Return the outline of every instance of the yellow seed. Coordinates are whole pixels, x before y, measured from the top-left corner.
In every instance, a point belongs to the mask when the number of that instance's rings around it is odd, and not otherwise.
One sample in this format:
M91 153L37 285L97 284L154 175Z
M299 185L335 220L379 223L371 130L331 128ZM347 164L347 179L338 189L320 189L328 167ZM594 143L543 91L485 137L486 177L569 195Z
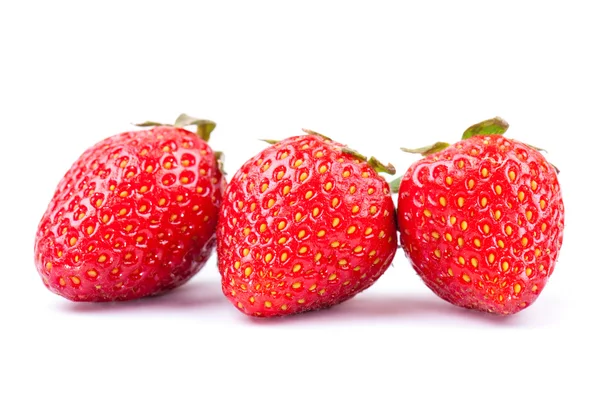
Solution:
M457 240L458 244L460 247L464 246L465 241L464 240L462 237L459 237Z
M434 231L431 234L432 237L436 239L439 239L440 238L440 234Z
M513 231L511 226L509 225L508 224L505 228L505 233L510 236L511 235Z
M300 212L297 212L295 215L295 221L298 222L302 219L303 216L302 215Z
M285 221L280 221L278 224L278 228L279 230L283 230L286 226L286 225Z
M293 166L296 168L298 168L303 162L303 160L301 159L299 159L295 161Z
M528 239L525 237L524 236L521 240L521 242L523 246L527 246L528 242Z
M445 205L446 207L447 202L445 197L440 197L439 200L439 204L444 207Z
M365 172L367 171L364 172L360 175L364 178L368 178L370 176L369 172Z
M477 267L478 265L478 261L477 259L473 257L472 259L471 257L471 263L473 267Z
M328 191L332 189L333 185L331 182L327 182L324 187L325 190Z
M468 183L468 187L469 189L473 189L473 188L475 184L474 180L473 179L469 179Z
M304 246L300 248L298 252L301 254L302 254L306 253L308 249L308 248Z
M353 214L359 213L357 212L360 210L359 206L355 205L354 205L351 210Z
M536 190L538 186L537 182L535 180L531 180L531 187L533 191L537 191Z
M522 191L521 190L518 194L518 197L519 201L523 201L525 196L524 192Z
M74 285L79 285L81 281L80 280L78 277L73 276L72 278L71 276L71 280Z
M304 304L306 302L305 299L301 299L297 301L297 303L302 304Z
M452 235L450 233L446 233L445 235L445 239L448 241L452 241Z
M273 256L271 253L268 253L264 258L265 262L269 263L272 260Z
M90 235L93 233L93 226L88 226L86 230L87 234Z
M490 228L488 224L484 224L483 229L483 230L485 234L489 234L490 230Z
M69 243L72 247L73 246L76 244L77 239L74 237L72 237L71 239L70 237Z
M477 238L474 239L474 244L477 248L481 247L481 241Z
M285 262L287 260L288 256L289 255L285 252L283 252L280 257L281 262Z
M528 277L531 276L532 272L532 269L528 267L527 269L526 267L526 274Z
M283 160L284 159L289 155L288 152L284 152L280 154L278 158L279 160Z
M467 229L468 225L466 221L462 221L461 224L461 228L464 232Z
M545 232L547 228L547 224L546 223L542 223L541 227L541 231L544 232Z
M522 288L520 284L518 283L516 283L513 288L514 288L514 290L515 294L519 294L520 293Z
M487 168L483 167L481 171L481 175L484 179L485 178L487 177L489 173Z
M354 194L356 191L356 187L357 186L354 185L350 186L349 190L350 194Z
M504 248L505 246L503 240L498 240L497 243L500 248Z
M303 285L299 282L296 282L292 284L292 288L297 289L301 287Z
M342 259L338 261L338 264L342 266L346 265L347 263L348 262L344 259Z
M242 251L242 255L245 256L247 256L249 253L250 252L248 248L244 248Z
M501 266L503 271L505 272L508 271L509 267L509 265L507 261L503 261Z
M495 191L497 195L500 195L502 192L502 187L500 185L496 185L495 187Z
M471 279L467 274L463 274L462 277L462 279L466 282L470 282L471 280Z
M283 195L287 195L290 192L291 188L290 186L286 185L283 189Z
M447 176L445 180L445 181L447 185L451 185L453 182L453 180L451 176Z
M324 156L323 152L321 151L317 151L315 155L316 158L320 158Z
M533 216L533 215L532 211L528 210L527 212L526 210L526 217L528 221L532 221L531 220Z
M432 213L427 209L426 208L423 212L423 214L427 217L431 217L432 215Z
M306 172L302 172L299 178L300 181L303 181L307 179L308 178L308 174Z
M340 244L339 241L335 241L330 244L331 246L331 247L335 248L339 247Z
M342 176L345 178L349 177L350 175L350 171L347 170L343 172Z
M464 206L465 200L463 197L459 197L457 200L457 204L461 209Z
M434 254L437 258L441 258L441 251L438 249L437 248L434 252Z
M301 239L306 235L306 231L304 230L300 230L297 235L298 238Z
M334 273L330 275L328 279L330 281L332 281L336 279L337 277L338 276Z
M287 310L288 308L289 307L285 304L284 304L280 306L281 310Z
M327 167L326 165L322 165L319 169L319 172L322 174L326 172L327 171Z
M373 194L375 190L373 189L375 188L370 187L367 192L369 195Z
M301 265L300 264L296 264L296 266L295 264L292 270L295 274L297 272L301 269Z
M320 230L317 234L318 237L323 237L326 233L326 231L324 230Z
M540 208L543 210L545 210L546 206L546 201L543 199L541 199L540 202Z
M480 203L481 201L481 206L484 207L487 205L488 201L486 197L482 197Z
M92 270L87 271L87 275L90 277L94 278L97 277L97 273L96 271L92 269Z
M278 180L281 180L283 178L284 174L284 172L283 171L279 171L276 176L277 181Z
M509 178L512 182L513 181L516 179L516 175L514 171L510 170L512 171L509 171L508 176L509 174Z
M453 272L452 268L448 268L447 273L448 271L449 276L453 276Z
M488 256L488 261L490 264L494 262L495 258L495 255L491 253Z
M459 256L458 259L459 263L463 265L465 264L465 260L463 256Z
M456 218L455 216L451 216L450 218L450 222L453 226L455 224L457 219Z
M272 303L270 301L266 301L265 300L264 305L266 308L270 308L272 307Z
M356 226L350 226L347 231L348 234L351 234L355 232L356 230Z
M269 201L267 203L267 208L271 208L275 203L275 200L273 199L269 199Z
M334 197L331 202L332 206L333 207L335 208L339 203L339 198L335 197Z
M375 206L371 206L369 209L370 214L375 214L377 211L377 207Z
M374 230L370 227L368 227L365 231L365 235L368 235L366 236L370 235L373 231Z
M314 259L315 262L317 262L321 259L322 255L319 251L315 256Z
M356 246L354 249L354 252L357 253L361 252L363 249L363 247L359 245L360 246Z
M245 276L248 277L252 272L252 268L248 267L246 267L244 271Z
M332 225L333 227L337 227L339 225L340 221L340 219L336 217L332 219Z
M501 216L501 212L500 210L496 210L494 213L494 218L497 220L499 220Z

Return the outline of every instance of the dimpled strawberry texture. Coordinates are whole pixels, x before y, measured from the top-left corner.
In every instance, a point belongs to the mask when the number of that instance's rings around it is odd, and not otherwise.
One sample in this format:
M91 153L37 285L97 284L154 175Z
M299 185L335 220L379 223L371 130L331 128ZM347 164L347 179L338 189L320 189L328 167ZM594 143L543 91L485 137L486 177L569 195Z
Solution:
M204 264L215 244L215 234L218 212L224 182L210 147L196 135L183 129L168 127L158 127L150 130L127 132L105 139L83 153L61 180L39 225L35 243L35 263L44 284L52 291L72 301L101 301L128 300L160 293L181 285L197 273Z
M405 175L400 187L398 220L402 247L426 285L440 297L458 306L500 314L513 314L531 305L542 291L554 269L563 238L564 208L556 172L540 153L525 144L498 136L477 136L453 145L441 152L427 157L413 164Z
M285 315L324 308L340 303L371 286L385 271L391 263L397 248L397 235L393 202L387 182L366 163L341 151L342 145L314 135L307 135L289 138L265 150L245 163L232 179L226 193L221 210L218 237L218 264L222 279L223 292L237 308L248 315L261 316Z

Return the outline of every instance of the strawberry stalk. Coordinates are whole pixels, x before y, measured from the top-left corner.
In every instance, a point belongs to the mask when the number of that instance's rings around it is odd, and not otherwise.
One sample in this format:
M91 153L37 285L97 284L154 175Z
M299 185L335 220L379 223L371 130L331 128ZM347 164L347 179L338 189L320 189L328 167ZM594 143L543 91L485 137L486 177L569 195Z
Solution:
M196 126L196 134L207 143L209 141L211 132L215 129L216 123L210 120L203 119L199 119L188 115L182 112L177 118L174 124L166 124L152 121L148 121L135 125L141 127L166 126L172 126L176 127L181 128L194 125Z

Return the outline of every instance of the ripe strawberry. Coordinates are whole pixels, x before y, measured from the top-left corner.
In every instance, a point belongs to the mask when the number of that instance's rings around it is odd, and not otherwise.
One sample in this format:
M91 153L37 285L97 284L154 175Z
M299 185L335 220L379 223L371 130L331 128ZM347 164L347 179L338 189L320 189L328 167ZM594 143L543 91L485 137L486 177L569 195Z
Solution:
M545 159L539 151L518 141L502 137L509 124L497 118L470 127L463 136L463 140L453 145L439 143L430 148L418 149L427 155L410 167L400 183L398 203L398 220L401 244L416 271L431 290L446 301L459 306L500 314L513 314L529 306L536 300L554 269L563 238L564 208L556 170Z
M213 151L206 142L215 124L209 121L194 119L182 114L173 127L148 122L140 126L155 126L150 129L126 132L104 139L84 152L62 178L39 224L35 242L35 264L44 284L53 292L73 301L114 301L129 300L160 293L181 285L198 272L207 260L215 244L215 233L219 207L225 183ZM197 124L198 135L180 127Z
M344 301L372 285L385 271L391 263L397 248L397 237L393 202L388 183L377 173L384 171L393 173L393 166L382 166L374 157L369 160L335 142L311 131L306 131L309 135L290 137L267 148L246 162L232 179L226 191L220 212L217 233L217 252L223 292L241 311L249 315L267 317L291 314L328 307Z

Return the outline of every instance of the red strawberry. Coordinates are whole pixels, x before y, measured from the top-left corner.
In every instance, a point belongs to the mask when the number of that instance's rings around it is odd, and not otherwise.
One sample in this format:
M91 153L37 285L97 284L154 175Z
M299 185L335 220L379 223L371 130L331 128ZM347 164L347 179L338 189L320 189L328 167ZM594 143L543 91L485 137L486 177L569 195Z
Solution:
M348 299L372 285L386 270L391 263L397 249L397 237L393 202L388 183L378 175L378 171L394 171L392 166L384 167L372 157L369 161L340 144L313 132L307 131L308 135L291 137L269 147L245 163L232 179L225 194L219 218L217 233L218 266L221 274L223 292L241 311L249 315L266 317L286 315L329 307Z
M428 155L412 165L402 179L399 190L398 207L398 221L402 246L416 271L431 290L446 301L459 306L500 314L513 314L531 305L542 291L554 269L563 238L564 210L556 169L535 149L518 141L502 137L508 126L503 120L496 118L470 127L463 136L463 140L453 145L439 143L428 149L419 149Z
M174 126L146 123L141 126L156 126L150 129L122 133L105 139L85 151L62 178L50 203L39 224L35 242L35 264L44 284L52 291L72 301L98 301L129 300L160 293L183 284L199 271L206 261L215 245L215 233L219 207L225 182L213 152L206 141L215 124L205 120L197 120L182 114ZM198 125L198 135L180 127L187 125Z

